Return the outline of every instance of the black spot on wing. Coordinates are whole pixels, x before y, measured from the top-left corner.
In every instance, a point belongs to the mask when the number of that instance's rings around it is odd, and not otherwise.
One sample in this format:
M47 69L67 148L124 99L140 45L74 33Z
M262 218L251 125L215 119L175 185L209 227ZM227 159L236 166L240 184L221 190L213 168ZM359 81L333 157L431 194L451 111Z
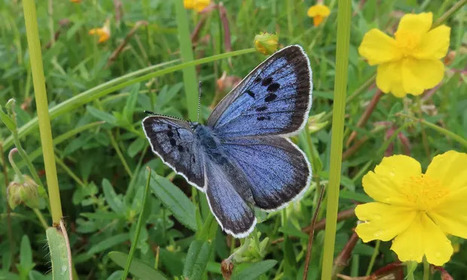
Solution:
M167 132L167 136L170 138L171 138L175 135L174 134L171 130Z
M255 98L255 94L250 90L247 90L246 92L250 97Z
M178 144L178 148L177 146L179 152L183 152L184 150L183 146L179 145Z
M267 95L264 100L266 102L270 102L276 99L277 97L277 95L273 93L271 93Z
M265 86L267 86L272 83L273 79L270 77L267 78L262 81L262 85Z
M259 78L258 76L254 81L255 83L259 83L261 80L260 76Z
M275 92L276 91L280 88L280 84L278 83L273 83L269 85L267 89L267 91L271 92Z
M172 138L170 139L170 143L172 146L176 146L176 140Z
M271 120L271 117L269 116L259 116L261 117L257 117L257 119L258 121Z
M266 110L269 108L266 106L262 106L257 108L256 109L257 112L261 112Z

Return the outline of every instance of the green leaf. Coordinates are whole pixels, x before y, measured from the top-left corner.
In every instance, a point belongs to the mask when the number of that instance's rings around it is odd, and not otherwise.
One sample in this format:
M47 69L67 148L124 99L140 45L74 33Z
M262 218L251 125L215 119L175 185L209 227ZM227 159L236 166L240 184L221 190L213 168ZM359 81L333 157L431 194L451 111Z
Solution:
M361 193L354 192L352 191L342 190L341 192L340 190L339 198L343 199L342 198L354 200L358 202L365 203L374 201L370 198L370 197L365 194Z
M15 131L16 129L16 125L12 118L6 114L3 110L1 106L0 107L0 119L10 131Z
M130 94L123 110L123 114L128 122L128 123L132 123L133 115L137 100L138 94L140 87L140 82L136 84L132 85L130 89Z
M53 227L49 227L46 231L47 241L49 246L51 263L52 263L52 271L53 279L69 279L70 272L69 261L67 251L67 247L65 239L63 235L60 231Z
M206 241L194 240L191 244L188 251L183 272L184 276L191 280L196 280L201 279L203 275L207 265L210 253L210 248L211 244Z
M29 239L27 235L23 235L21 242L20 249L20 264L17 266L21 277L22 279L26 279L28 274L32 270L35 265L33 262L32 253L32 251Z
M91 106L87 106L86 109L89 113L98 119L106 122L112 125L116 125L117 121L115 117L112 115L99 110Z
M124 215L125 211L123 202L120 198L115 192L112 186L108 180L107 179L103 179L102 184L105 198L110 207L114 212L119 214Z
M128 233L123 233L108 238L102 241L91 247L87 254L92 255L113 247L126 241L129 239Z
M142 280L162 280L167 279L163 274L146 264L142 261L133 257L129 272L136 277ZM124 269L126 262L128 255L122 252L112 251L108 255L112 261L113 261L118 265Z
M142 151L145 146L147 140L144 138L139 137L134 141L132 142L128 148L127 152L130 157L134 157L135 155L141 151Z
M183 224L194 231L198 230L197 229L195 214L195 207L193 204L179 188L173 184L167 179L154 173L152 175L151 186L152 190L155 194L161 201L173 214L176 219Z
M257 279L257 278L265 273L277 264L277 260L266 260L256 263L255 263L239 272L234 271L231 280L250 280Z

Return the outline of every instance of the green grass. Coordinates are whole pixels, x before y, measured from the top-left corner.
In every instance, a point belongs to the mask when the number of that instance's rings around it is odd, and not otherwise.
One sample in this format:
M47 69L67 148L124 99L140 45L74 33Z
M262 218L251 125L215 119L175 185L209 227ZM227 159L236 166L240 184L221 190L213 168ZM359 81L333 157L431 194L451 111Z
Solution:
M68 234L75 279L121 279L124 274L136 279L183 279L183 275L196 279L222 279L221 262L235 252L232 279L303 279L309 232L301 230L310 225L321 188L331 184L340 188L337 211L341 213L368 199L361 186L361 177L380 162L390 146L394 154L404 153L406 147L395 134L388 138L386 126L406 136L410 144L410 154L426 168L434 155L448 150L467 151L467 87L464 70L467 60L465 53L465 6L458 6L466 1L408 1L402 0L351 2L352 11L347 72L337 69L336 58L338 1L325 1L332 13L320 26L315 27L305 11L315 2L298 0L276 1L259 0L225 1L224 5L229 23L231 47L226 44L223 19L218 9L202 14L177 8L171 0L122 1L122 17L117 21L114 1L84 1L80 4L63 1L36 1L38 29L47 95L52 137L47 145L42 146L37 115L45 107L35 106L41 100L33 85L33 74L39 70L30 67L29 61L38 59L28 47L22 1L0 0L0 108L7 114L7 100L15 98L16 127L3 113L0 128L0 176L2 199L0 206L0 279L52 279L51 268L67 258L55 259L67 252L62 236L43 228L42 216L50 227L57 219L52 213L47 194L42 191L39 210L20 206L11 211L6 205L6 187L14 178L15 172L8 162L8 151L20 142L25 153L14 157L21 172L35 179L40 186L49 187L52 170L45 177L43 153L56 160L61 209ZM145 110L192 120L196 119L198 81L202 81L201 121L206 120L211 110L212 100L226 93L217 89L216 82L224 73L241 78L267 57L252 50L254 35L264 31L278 33L280 45L301 44L311 60L314 88L311 115L322 114L316 125L293 139L311 159L315 173L311 188L300 201L279 212L269 213L257 212L259 224L248 239L236 240L222 233L211 213L204 194L198 192L151 153L141 128ZM374 79L376 68L369 66L356 51L365 33L373 27L392 34L402 13L430 11L452 28L450 49L455 55L447 68L442 84L431 96L397 98L383 94L366 123L360 127L357 123L375 94ZM335 236L331 250L323 255L325 231L316 229L309 266L308 279L321 279L323 258L327 276L332 262L350 239L357 220L353 215L346 215L328 235ZM390 242L364 243L358 240L347 265L339 268L340 273L356 277L375 272L398 259L390 249ZM461 247L444 268L456 279L466 279L467 251L462 239L451 239ZM341 178L337 181L336 157L332 150L340 154L338 145L331 150L331 119L333 115L343 123L343 156ZM103 25L107 18L111 23L111 39L101 45L87 31ZM334 88L347 91L344 118L332 109L341 101L334 100ZM317 213L318 224L335 205L325 199ZM196 40L190 44L190 34L200 22L204 22ZM115 59L109 63L109 58L125 39L127 43ZM335 86L335 78L348 73L348 81ZM424 269L420 264L414 271L414 279L421 279ZM345 145L354 130L358 137L349 145ZM438 271L431 279L441 279ZM148 180L147 166L153 171ZM126 37L136 25L133 35Z

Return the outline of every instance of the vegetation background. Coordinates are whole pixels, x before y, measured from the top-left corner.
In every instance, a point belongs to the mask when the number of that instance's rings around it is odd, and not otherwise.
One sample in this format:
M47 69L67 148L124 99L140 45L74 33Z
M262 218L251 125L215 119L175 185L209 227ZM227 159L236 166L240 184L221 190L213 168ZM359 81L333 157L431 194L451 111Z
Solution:
M221 279L221 262L241 247L235 256L232 279L301 279L305 268L310 223L319 198L319 189L328 183L330 155L330 121L332 113L336 53L336 1L325 2L331 9L331 15L316 28L305 12L316 2L297 0L278 1L260 0L227 1L221 6L212 6L202 13L187 9L184 19L176 12L175 1L148 0L136 1L50 1L37 1L37 14L52 127L62 208L67 228L76 276L82 279L121 279L129 248L134 244L130 277L141 279ZM205 198L152 154L140 125L146 110L188 119L197 109L197 81L202 81L201 120L206 120L215 103L231 88L233 81L241 78L267 57L252 50L255 35L265 31L278 34L280 45L300 44L309 56L313 72L314 89L310 125L306 131L293 139L305 150L313 163L314 183L302 200L276 213L257 213L260 222L248 239L236 240L222 233L210 214ZM411 96L401 99L378 93L374 83L375 67L368 66L357 51L365 32L376 27L392 35L401 16L406 13L433 12L435 21L458 1L423 1L387 0L381 1L352 1L352 12L344 141L343 165L339 203L340 219L336 234L335 256L339 256L350 239L357 221L352 210L356 203L371 201L361 188L361 177L386 155L405 153L419 160L425 169L434 155L452 149L465 152L465 148L440 131L418 121L423 119L463 138L467 137L467 89L465 81L466 49L466 8L462 8L445 22L452 28L445 77L441 85L418 98ZM44 165L40 141L24 19L21 1L0 0L0 104L4 109L9 99L13 97L20 142L28 157L13 156L22 173L39 179L40 191L45 185ZM6 158L15 143L11 131L2 125L0 129L2 200L0 207L0 279L51 279L51 263L44 226L51 224L51 216L42 192L39 211L21 205L11 211L7 205L6 188L16 175ZM388 242L365 244L357 240L339 271L354 277L370 274L398 260ZM452 240L460 248L444 268L456 279L467 279L467 252L462 240ZM324 233L320 226L316 230L307 279L320 279ZM194 59L209 58L206 62L196 66L196 73L182 73L181 58L191 54L190 39L193 44ZM107 19L110 27L110 39L98 44L98 37L89 35L89 30L104 25ZM317 213L318 221L325 217L326 199ZM149 193L145 196L148 171L147 166L151 169ZM179 28L186 20L192 37ZM353 131L357 132L356 139L347 143ZM365 111L368 115L367 121L359 121ZM139 239L135 245L135 233L140 231ZM137 222L144 208L141 225ZM368 112L369 104L375 104L374 109Z

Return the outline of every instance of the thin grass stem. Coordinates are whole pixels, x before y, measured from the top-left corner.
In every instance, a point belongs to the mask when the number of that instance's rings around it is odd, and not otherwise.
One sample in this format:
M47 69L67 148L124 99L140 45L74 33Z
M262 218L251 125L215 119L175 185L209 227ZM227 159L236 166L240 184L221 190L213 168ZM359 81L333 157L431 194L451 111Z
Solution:
M42 59L41 49L38 30L35 2L34 0L23 0L23 7L28 45L29 50L34 89L38 118L41 142L43 150L44 164L48 189L51 211L52 220L54 225L58 225L63 217L58 183L54 153L51 127L49 113Z
M348 74L348 64L350 31L351 7L350 0L339 0L338 5L336 61L336 71L333 112L331 145L329 182L327 199L326 224L323 258L321 279L332 279L333 267L334 250L336 231L339 191L340 184L343 138L345 106Z

